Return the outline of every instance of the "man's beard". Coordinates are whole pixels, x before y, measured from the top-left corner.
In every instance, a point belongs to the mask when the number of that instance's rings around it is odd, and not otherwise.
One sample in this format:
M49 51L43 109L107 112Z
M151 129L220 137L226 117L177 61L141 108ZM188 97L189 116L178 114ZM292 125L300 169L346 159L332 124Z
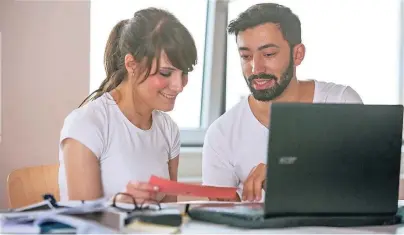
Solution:
M289 64L285 71L282 73L280 79L273 74L259 73L261 74L252 75L246 79L249 88L253 96L256 100L263 101L270 101L276 98L281 95L288 86L293 77L294 64L293 61L293 55L291 55ZM275 81L274 85L268 89L256 90L253 86L253 79L274 79Z

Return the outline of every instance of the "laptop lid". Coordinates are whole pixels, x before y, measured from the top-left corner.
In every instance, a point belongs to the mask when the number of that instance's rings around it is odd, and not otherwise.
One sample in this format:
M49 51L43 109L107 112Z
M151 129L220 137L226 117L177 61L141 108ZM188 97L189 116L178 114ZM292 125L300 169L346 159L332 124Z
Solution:
M274 103L271 107L271 114L268 149L267 176L265 200L265 215L311 214L326 215L394 214L397 210L403 123L403 105L327 104Z

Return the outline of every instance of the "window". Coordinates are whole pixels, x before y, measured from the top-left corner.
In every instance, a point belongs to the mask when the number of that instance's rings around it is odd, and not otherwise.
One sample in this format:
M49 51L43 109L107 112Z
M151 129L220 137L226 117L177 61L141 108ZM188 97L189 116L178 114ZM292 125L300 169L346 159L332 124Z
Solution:
M402 87L400 76L400 65L402 61L400 53L403 43L400 38L400 21L402 21L400 13L400 0L335 0L331 1L317 0L275 0L271 1L255 0L234 0L229 3L229 21L237 17L237 15L252 5L261 2L275 2L287 6L299 16L302 26L302 40L306 47L306 55L304 61L297 69L297 77L302 80L311 79L333 82L348 85L354 88L362 98L365 104L394 104L401 103ZM228 37L226 96L226 110L230 109L243 97L249 94L241 69L234 35Z
M169 113L182 130L196 130L201 128L201 117L203 82L203 75L205 52L205 40L206 32L207 10L208 2L205 0L152 0L143 1L137 0L96 0L91 2L91 60L90 93L98 88L105 76L103 64L103 55L106 42L110 32L114 25L120 20L132 17L135 11L149 7L156 7L166 9L175 15L188 29L194 38L197 47L198 55L198 63L193 72L189 73L189 81L187 86L182 93L178 96L174 110ZM182 142L187 142L183 135Z

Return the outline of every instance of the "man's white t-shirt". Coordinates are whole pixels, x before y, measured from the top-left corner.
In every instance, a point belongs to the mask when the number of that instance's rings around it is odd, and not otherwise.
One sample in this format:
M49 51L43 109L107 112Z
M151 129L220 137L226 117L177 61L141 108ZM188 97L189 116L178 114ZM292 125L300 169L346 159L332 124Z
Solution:
M135 126L125 117L112 97L109 93L105 93L104 95L82 107L75 110L68 115L64 121L64 125L61 131L60 143L67 138L71 138L80 142L92 151L97 158L100 164L102 185L105 197L111 197L117 193L125 189L126 184L132 180L143 181L147 182L152 174L169 179L168 161L178 156L180 151L180 133L178 127L168 114L158 111L153 111L152 116L153 121L150 130L143 130ZM59 176L59 184L61 200L67 200L68 195L63 152L60 144L59 149L59 159L60 163Z
M269 130L256 119L250 108L247 97L241 101L211 124L207 131L204 142L203 150L202 171L202 179L204 185L231 187L237 187L239 195L242 193L243 183L247 178L252 168L261 163L267 164L267 147ZM315 81L315 87L313 103L362 103L360 96L351 87L325 82Z

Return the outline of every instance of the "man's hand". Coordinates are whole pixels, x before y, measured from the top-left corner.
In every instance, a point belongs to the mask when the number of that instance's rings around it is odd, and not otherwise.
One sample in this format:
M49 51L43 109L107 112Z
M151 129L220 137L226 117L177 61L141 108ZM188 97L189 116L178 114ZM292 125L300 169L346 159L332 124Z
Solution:
M266 165L262 163L260 163L260 164L253 168L250 173L245 182L244 183L242 197L243 197L243 201L247 200L250 201L260 201L262 196L262 190L265 186L266 178Z

